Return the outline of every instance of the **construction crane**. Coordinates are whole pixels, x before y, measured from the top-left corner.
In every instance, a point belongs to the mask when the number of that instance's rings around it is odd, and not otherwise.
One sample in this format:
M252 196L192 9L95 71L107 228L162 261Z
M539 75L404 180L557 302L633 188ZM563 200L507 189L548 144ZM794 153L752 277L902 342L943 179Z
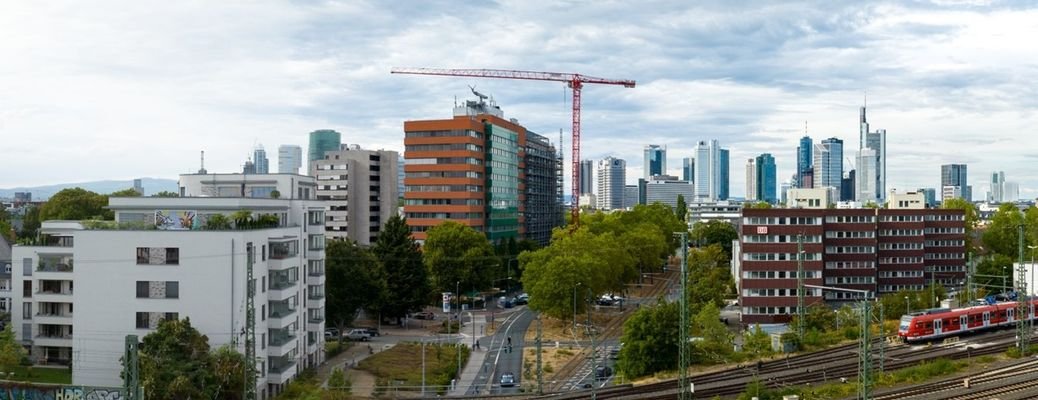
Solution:
M579 225L580 163L581 92L583 85L588 84L618 85L630 88L635 87L636 82L632 80L602 78L572 73L563 73L511 70L485 69L445 69L423 68L393 68L390 73L397 74L405 74L447 76L489 78L550 81L565 82L572 91L572 140L571 151L572 157L571 191L574 204L572 208L572 220L575 226Z

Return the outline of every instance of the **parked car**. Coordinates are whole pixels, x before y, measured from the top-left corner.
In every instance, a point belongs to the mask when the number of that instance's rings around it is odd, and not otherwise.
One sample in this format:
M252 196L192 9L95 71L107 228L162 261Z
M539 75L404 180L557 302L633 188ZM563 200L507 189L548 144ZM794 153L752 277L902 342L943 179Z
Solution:
M596 368L595 375L596 379L600 380L605 379L612 376L612 369L607 366L600 366Z
M523 305L528 304L529 299L529 295L525 293L523 293L515 297L513 301L515 305Z
M512 387L516 384L515 380L515 376L511 373L503 373L500 378L500 387Z
M497 303L499 308L512 308L515 304L512 300L506 297L503 296L499 298Z
M435 319L435 315L431 312L417 312L412 315L412 318L416 319L425 320L433 320Z
M343 336L352 341L368 341L371 336L365 329L353 329Z
M380 331L376 328L359 328L364 330L372 337L377 337L381 336L381 335Z
M325 338L328 339L334 339L338 338L340 334L337 328L329 328L325 330Z

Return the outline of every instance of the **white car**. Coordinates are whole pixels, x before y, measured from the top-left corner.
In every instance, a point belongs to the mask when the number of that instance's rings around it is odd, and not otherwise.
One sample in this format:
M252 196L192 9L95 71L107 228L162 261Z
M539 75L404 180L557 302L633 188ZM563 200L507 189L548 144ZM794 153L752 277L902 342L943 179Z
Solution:
M371 336L366 329L353 329L343 336L352 341L366 341L370 340Z

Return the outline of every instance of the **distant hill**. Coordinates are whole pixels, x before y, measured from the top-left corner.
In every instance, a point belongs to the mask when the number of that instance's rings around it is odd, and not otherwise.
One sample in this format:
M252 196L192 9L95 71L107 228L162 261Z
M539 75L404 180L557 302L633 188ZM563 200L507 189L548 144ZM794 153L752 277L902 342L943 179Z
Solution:
M103 181L98 181L75 183L66 183L34 187L0 188L0 198L13 198L15 192L32 192L32 200L45 200L62 189L78 187L98 193L105 194L134 187L133 186L133 180L107 180ZM144 189L145 195L151 195L163 191L179 192L177 180L169 179L142 178L142 185Z

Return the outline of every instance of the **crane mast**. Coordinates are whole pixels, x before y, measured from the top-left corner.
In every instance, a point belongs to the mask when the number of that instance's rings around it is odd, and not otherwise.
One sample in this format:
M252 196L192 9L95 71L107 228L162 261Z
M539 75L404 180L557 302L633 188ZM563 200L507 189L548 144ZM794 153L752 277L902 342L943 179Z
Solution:
M425 68L393 68L390 73L397 74L428 75L527 80L535 80L565 82L572 91L572 99L571 190L573 205L572 210L572 221L575 226L579 226L580 164L581 106L581 94L584 83L593 84L616 85L634 89L636 82L632 80L602 78L579 74L516 70L484 69L447 69Z

